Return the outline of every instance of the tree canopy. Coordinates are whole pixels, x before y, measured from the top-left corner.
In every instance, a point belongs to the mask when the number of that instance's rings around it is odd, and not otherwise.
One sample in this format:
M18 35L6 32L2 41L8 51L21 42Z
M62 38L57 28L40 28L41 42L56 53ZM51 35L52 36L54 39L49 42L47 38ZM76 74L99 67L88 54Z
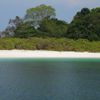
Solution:
M11 19L9 20L9 24L6 29L2 32L3 36L1 37L17 37L21 38L36 37L56 37L58 38L63 37L75 39L81 39L96 40L100 40L100 7L91 9L87 8L80 9L82 10L78 12L77 12L72 21L68 24L67 22L60 20L54 17L56 16L55 9L51 6L46 5L42 4L43 5L39 5L39 6L27 9L26 14L24 18L20 18L19 16L16 16L15 19Z
M32 26L38 26L41 21L42 20L47 17L52 18L54 18L56 15L55 10L52 6L48 6L43 4L41 5L40 5L36 7L27 9L25 17L25 21L30 22L34 25Z
M76 14L73 20L70 24L67 32L66 37L75 39L84 38L82 39L96 40L100 40L100 8L97 8L90 10L87 8L83 8L81 11Z
M40 31L45 32L44 36L45 34L45 36L54 37L64 37L66 33L68 26L68 24L64 21L59 20L57 19L53 19L55 18L51 19L46 18L43 20L42 21L39 28Z
M4 35L6 37L10 37L14 36L14 32L18 26L22 23L23 23L23 19L22 19L18 16L17 15L14 19L10 19L8 23L8 26L6 28L2 33L2 35Z
M26 23L22 23L15 29L14 33L14 37L23 38L27 38L35 36L36 32L35 28L30 25L31 24Z

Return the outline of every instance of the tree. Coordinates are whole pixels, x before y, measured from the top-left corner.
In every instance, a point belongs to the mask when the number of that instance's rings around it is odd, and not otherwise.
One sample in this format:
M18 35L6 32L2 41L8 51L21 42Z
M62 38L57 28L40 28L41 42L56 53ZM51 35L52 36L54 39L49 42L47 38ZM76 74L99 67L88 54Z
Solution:
M16 16L15 19L10 19L9 22L9 26L15 27L16 28L19 24L23 23L23 19L22 19L18 16Z
M27 22L31 23L33 26L37 27L42 20L46 17L53 18L56 16L55 11L55 9L50 6L48 6L43 4L38 6L37 7L28 9L26 12L25 18L24 21Z
M42 21L39 28L40 31L44 32L44 34L42 34L43 36L56 37L64 37L68 27L68 24L64 21L63 21L56 19L53 18L53 19L46 18L43 20Z
M67 32L66 37L76 39L82 38L84 39L95 40L99 40L100 38L100 19L99 21L100 17L100 13L99 10L98 11L97 8L90 10L86 8L83 8L81 11L76 14L73 20L70 24ZM99 9L100 9L99 7L98 9Z
M16 16L15 19L10 19L8 25L4 31L3 32L3 36L6 37L12 37L14 34L15 29L22 23L23 23L23 19L22 19L18 16Z
M90 13L90 9L88 8L83 8L80 13L82 15L86 15Z
M14 33L15 27L11 26L8 26L2 33L3 33L3 37L13 37Z
M82 8L84 9L80 9L82 10L78 12L77 13L74 17L74 21L76 19L78 19L85 16L86 15L90 13L90 9L88 8Z
M14 37L23 38L27 38L32 37L36 35L36 31L34 27L27 23L21 23L21 24L17 26L16 31L15 29L14 34L15 32Z

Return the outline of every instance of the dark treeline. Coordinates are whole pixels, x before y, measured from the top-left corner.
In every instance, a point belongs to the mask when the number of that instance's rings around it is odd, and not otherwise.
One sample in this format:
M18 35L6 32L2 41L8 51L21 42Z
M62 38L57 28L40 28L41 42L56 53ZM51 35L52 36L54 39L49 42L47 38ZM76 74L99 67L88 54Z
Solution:
M8 27L2 32L1 37L14 37L21 38L38 37L49 37L60 38L62 37L74 39L81 39L96 40L100 40L100 7L92 9L84 8L81 11L77 12L73 19L71 23L68 23L64 21L60 20L56 18L56 13L54 8L50 6L45 5L41 5L34 8L29 8L26 12L25 16L22 18L21 18L18 16L15 17L15 19L10 19L9 22Z

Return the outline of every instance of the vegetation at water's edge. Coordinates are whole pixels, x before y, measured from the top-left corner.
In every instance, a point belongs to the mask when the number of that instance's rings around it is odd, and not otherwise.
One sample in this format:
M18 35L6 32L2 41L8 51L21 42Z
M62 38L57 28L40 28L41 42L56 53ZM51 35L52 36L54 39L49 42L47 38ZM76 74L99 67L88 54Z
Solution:
M32 38L25 39L15 38L4 38L0 39L0 50L10 50L15 49L24 50L22 49L27 50L47 50L62 51L78 51L82 52L87 51L96 52L100 52L100 41L93 41L91 42L87 40L83 39L76 40L64 38L39 38L36 37Z
M37 50L43 50L70 51L83 51L100 52L100 7L94 8L93 9L85 8L82 9L78 12L76 14L73 18L73 20L69 23L60 19L56 18L56 14L55 9L51 6L43 5L39 5L39 6L27 9L25 16L22 18L21 18L18 16L15 17L15 19L10 19L9 22L8 26L4 31L0 33L1 38L0 41L0 49L18 49Z
M22 18L21 18L18 16L15 17L15 19L11 19L9 20L9 24L8 26L2 33L3 36L1 37L14 37L21 38L38 37L53 37L60 38L62 37L74 39L87 39L91 41L96 40L94 41L99 41L100 39L100 7L94 8L93 9L85 8L81 9L81 11L77 12L75 16L74 16L72 21L70 22L72 23L65 22L67 21L59 20L60 19L56 18L56 14L55 9L51 6L43 5L39 5L39 6L27 9L25 16Z

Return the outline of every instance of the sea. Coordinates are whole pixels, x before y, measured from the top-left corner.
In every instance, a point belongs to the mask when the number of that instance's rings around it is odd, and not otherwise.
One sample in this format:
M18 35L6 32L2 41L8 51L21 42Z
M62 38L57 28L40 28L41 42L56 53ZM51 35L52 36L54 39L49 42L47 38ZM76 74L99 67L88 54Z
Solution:
M90 59L86 58L87 59L80 58L72 59L74 58L69 59L69 58L25 58L4 58L0 58L0 100L100 100L100 59L96 59L94 58Z

